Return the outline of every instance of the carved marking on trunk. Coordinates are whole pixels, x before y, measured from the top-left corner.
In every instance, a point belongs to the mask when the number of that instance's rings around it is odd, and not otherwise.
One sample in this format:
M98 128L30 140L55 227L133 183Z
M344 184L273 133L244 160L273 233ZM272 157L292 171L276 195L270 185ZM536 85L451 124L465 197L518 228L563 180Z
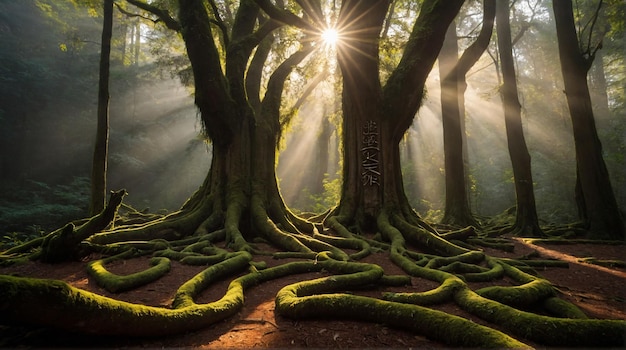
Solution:
M367 121L363 127L362 134L361 162L363 169L361 174L362 176L362 181L365 186L379 186L380 182L381 174L379 166L379 135L378 126L375 121Z

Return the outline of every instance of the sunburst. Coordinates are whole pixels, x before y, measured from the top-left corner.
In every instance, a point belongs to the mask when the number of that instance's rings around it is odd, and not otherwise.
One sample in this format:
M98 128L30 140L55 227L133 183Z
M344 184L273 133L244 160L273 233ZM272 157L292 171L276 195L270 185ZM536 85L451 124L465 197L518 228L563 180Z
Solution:
M338 42L340 38L339 32L334 28L328 28L321 32L321 38L326 45L331 46L335 46Z

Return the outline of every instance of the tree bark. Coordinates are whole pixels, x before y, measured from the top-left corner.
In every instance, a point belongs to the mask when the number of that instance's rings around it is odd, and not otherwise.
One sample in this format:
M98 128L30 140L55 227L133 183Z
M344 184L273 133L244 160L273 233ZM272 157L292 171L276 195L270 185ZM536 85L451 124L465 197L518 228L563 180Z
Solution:
M102 36L101 40L99 88L98 95L97 122L96 138L93 156L91 179L91 192L90 215L95 215L103 210L106 197L106 183L109 129L109 77L112 30L113 10L113 0L105 0L103 4L104 14Z
M495 13L495 0L485 0L483 7L483 25L476 41L465 50L461 58L457 60L458 48L456 34L456 28L454 24L449 27L439 58L439 62L441 89L442 117L444 137L446 196L445 212L441 223L463 226L479 226L472 214L469 203L469 194L467 180L466 154L464 132L464 120L465 116L464 95L467 86L466 75L469 70L477 61L489 45L493 29Z
M509 16L509 5L507 1L498 1L496 7L497 32L503 81L501 92L504 107L505 123L509 153L513 169L516 197L516 220L512 230L517 235L542 236L543 234L538 224L534 194L531 167L531 158L525 141L521 117L521 105L518 98L518 91L513 57Z
M339 217L351 217L362 230L369 230L376 226L376 220L383 208L393 208L398 211L411 211L403 187L400 163L399 143L410 125L422 101L424 84L441 47L446 29L458 12L463 1L428 1L423 4L398 68L391 75L383 89L379 77L378 42L389 1L370 0L366 1L343 1L339 17L340 31L348 33L338 47L338 61L343 77L343 123L342 128L344 144L343 153L344 164L342 198L338 209Z
M465 170L466 172L463 156L463 132L460 113L459 84L456 74L455 66L458 60L458 45L456 33L456 22L452 22L446 33L446 37L438 58L440 79L442 120L445 162L445 210L442 223L455 225L459 224L464 226L475 224L471 217L467 192Z
M343 104L343 120L342 129L344 145L343 150L344 163L342 196L340 205L350 209L346 216L357 216L357 220L366 226L372 226L381 204L382 187L382 179L380 146L381 104L382 90L379 77L378 38L389 4L388 0L374 0L362 1L348 0L343 2L339 15L339 31L347 33L337 47L339 65L343 78L342 98ZM353 203L357 203L358 208L352 208Z
M553 1L553 7L556 23L559 52L566 96L572 122L575 145L577 166L577 200L580 214L592 236L599 238L624 239L626 232L617 204L611 184L607 168L602 155L602 147L597 132L587 80L587 74L594 59L593 55L587 57L581 52L574 22L572 0Z
M206 234L219 229L224 229L226 242L235 250L254 251L255 247L248 242L257 235L288 251L311 253L310 245L325 250L332 250L327 245L321 248L322 242L306 237L300 233L313 233L313 224L297 217L286 208L278 188L275 172L276 151L281 129L280 115L281 97L285 82L292 70L314 49L314 45L305 45L282 62L270 75L263 98L248 100L248 94L257 94L262 90L253 86L262 82L253 70L250 77L245 76L250 65L257 65L266 55L262 53L252 60L254 49L260 46L280 24L272 20L258 22L260 7L252 0L243 0L237 9L230 33L223 31L222 44L225 50L220 50L211 27L211 19L203 2L198 0L180 0L178 21L171 18L166 12L149 4L132 0L132 3L158 16L171 28L181 32L193 70L195 87L195 100L206 135L211 139L213 147L211 167L203 184L182 207L162 220L140 227L124 227L91 237L90 242L100 244L128 240L162 238L171 239L193 234ZM337 259L348 259L344 254Z

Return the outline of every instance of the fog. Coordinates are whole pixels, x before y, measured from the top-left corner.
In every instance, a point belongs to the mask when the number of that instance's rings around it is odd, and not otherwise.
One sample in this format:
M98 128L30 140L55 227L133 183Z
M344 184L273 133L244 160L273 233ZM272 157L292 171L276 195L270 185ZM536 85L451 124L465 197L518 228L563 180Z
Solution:
M29 2L0 1L0 180L0 233L20 223L49 225L84 216L87 209L91 163L95 133L99 51L100 19L89 17L84 9L61 16L51 15ZM175 72L187 64L181 54L181 44L171 45L173 40L143 28L140 47L130 48L130 42L115 42L111 81L108 189L126 188L130 195L124 201L137 209L176 210L202 183L210 166L211 146L201 137L199 121L191 90L183 85ZM539 41L538 37L548 35L539 28L532 35L524 36L516 46L525 137L531 154L537 207L541 221L575 221L574 187L576 177L573 138L554 43ZM327 96L340 96L340 92L329 90L335 84L321 84L299 109L297 115L283 136L277 164L277 174L283 197L289 206L298 211L320 211L333 205L339 197L341 165L336 101ZM465 95L467 152L471 208L480 216L496 215L516 203L498 87L500 83L490 56L485 54L468 76L468 88ZM421 214L435 219L441 216L444 205L444 165L439 80L435 66L427 83L427 97L400 146L405 190L412 204ZM624 119L598 108L599 131L619 205L626 207L625 175L623 167ZM618 85L623 71L608 63L609 86ZM618 87L608 92L610 107L622 106ZM328 146L327 155L320 157L320 142ZM118 31L129 27L117 17ZM131 49L140 51L137 58L128 59ZM163 66L163 62L176 62L177 66ZM65 2L47 2L55 6Z

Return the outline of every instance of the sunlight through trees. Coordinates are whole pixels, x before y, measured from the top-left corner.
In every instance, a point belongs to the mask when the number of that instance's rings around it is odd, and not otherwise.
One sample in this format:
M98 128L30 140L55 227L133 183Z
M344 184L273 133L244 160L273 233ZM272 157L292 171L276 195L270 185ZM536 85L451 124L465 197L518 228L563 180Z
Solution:
M541 276L544 270L568 267L568 262L548 259L536 252L515 256L520 237L539 237L560 243L593 240L607 244L624 244L624 196L616 190L624 186L623 132L624 90L611 84L624 76L612 71L624 44L609 32L623 32L624 3L609 1L555 2L552 7L539 1L435 1L350 0L336 1L107 0L104 14L100 1L38 0L35 5L0 2L0 63L0 92L5 92L0 109L0 166L7 191L0 199L0 224L9 226L0 245L0 327L25 324L95 335L142 337L176 335L208 327L238 316L253 288L289 279L273 298L277 316L297 320L320 318L374 322L402 329L441 345L462 347L623 346L626 319L590 319L562 289ZM93 169L93 211L61 215L47 228L36 227L42 211L52 215L58 208L45 201L90 204L78 194L89 176L87 155L93 148L97 66L92 62L99 53L107 62L99 70L112 95L101 97L98 120L110 113L102 108L110 97L111 124L98 124L98 136L110 131L111 153L97 156L113 166ZM16 276L17 266L68 262L85 266L90 284L108 292L87 291L65 281ZM124 300L125 293L146 286L155 287L176 266L199 267L159 306ZM125 276L114 272L113 264L146 257L150 266ZM587 82L594 58L603 60L591 80L605 92L592 101ZM228 284L218 300L200 302L201 294L223 280ZM614 126L596 129L593 102L602 104L603 122ZM25 224L17 224L22 203L28 206ZM89 46L100 36L107 52ZM159 210L164 200L176 210ZM107 203L100 194L113 188ZM66 186L68 176L83 178ZM30 235L17 235L27 224ZM94 24L104 16L108 25ZM602 149L600 139L612 140ZM595 56L606 45L606 55Z

